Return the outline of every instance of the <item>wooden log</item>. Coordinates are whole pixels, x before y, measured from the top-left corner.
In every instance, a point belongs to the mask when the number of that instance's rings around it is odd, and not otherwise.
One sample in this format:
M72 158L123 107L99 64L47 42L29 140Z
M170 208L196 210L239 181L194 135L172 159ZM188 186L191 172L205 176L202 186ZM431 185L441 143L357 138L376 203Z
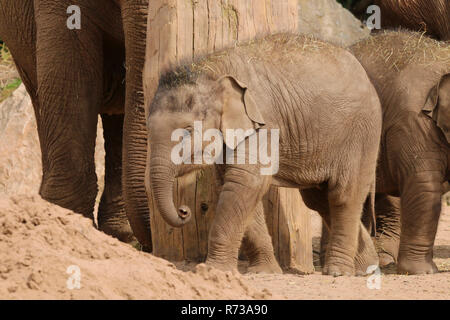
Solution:
M194 58L226 48L232 47L238 43L280 32L297 32L298 24L298 0L245 0L154 0L150 2L147 27L147 39L146 60L144 71L145 106L148 107L156 91L160 74L179 64L191 62Z
M290 0L155 0L150 2L148 20L146 60L144 75L145 106L148 107L156 91L160 75L179 64L189 63L197 57L236 45L236 44L267 35L287 31L296 32L298 21L298 0ZM182 229L174 229L166 224L153 204L152 195L149 194L153 248L155 255L174 261L186 260L203 261L206 256L209 225L214 215L215 204L217 199L213 170L208 169L199 173L178 179L174 193L175 201L189 205L193 212L193 220ZM267 217L271 217L271 231L276 252L281 265L287 269L305 273L312 271L312 249L311 245L309 213L305 208L296 189L279 189L273 188L266 200ZM273 217L269 211L274 211Z
M153 249L153 254L159 257L172 261L196 261L200 262L205 260L207 253L208 238L209 226L214 216L217 197L215 177L213 168L209 168L183 177L178 179L174 187L174 202L186 204L190 206L193 216L190 222L180 229L174 228L168 225L163 219L159 213L151 197L149 197L150 202L151 222Z
M313 211L306 207L298 190L294 189L272 187L264 199L264 206L267 224L274 248L275 255L282 269L290 273L307 274L314 272L312 248L311 219L311 215Z

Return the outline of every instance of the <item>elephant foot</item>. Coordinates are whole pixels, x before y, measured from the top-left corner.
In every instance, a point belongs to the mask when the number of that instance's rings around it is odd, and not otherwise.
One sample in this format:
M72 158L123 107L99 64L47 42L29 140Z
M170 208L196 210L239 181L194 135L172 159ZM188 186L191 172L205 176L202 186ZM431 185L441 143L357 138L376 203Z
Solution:
M373 252L375 253L361 256L357 255L355 259L355 275L358 276L363 276L367 275L370 271L372 266L379 266L379 258L375 251Z
M380 267L386 267L393 264L396 264L397 260L399 244L399 239L395 238L391 238L383 235L377 237L376 242L377 251L379 256Z
M101 203L99 208L98 219L98 226L99 230L117 239L122 242L127 243L134 246L138 244L138 242L134 236L133 232L130 226L126 215L123 209L118 209L113 211L107 206ZM105 209L108 208L108 210Z
M134 236L130 226L123 223L121 225L117 225L117 223L111 223L105 222L107 223L99 223L99 230L117 239L122 242L127 243L134 246L138 244L138 242Z
M270 261L268 260L260 260L256 262L253 262L251 260L247 270L248 273L265 274L282 274L283 272L278 263L275 259L274 259Z
M364 276L371 272L374 266L379 267L379 259L375 245L372 239L367 231L361 223L360 228L357 253L356 254L354 263L355 267L355 274L358 276Z
M268 243L262 244L257 248L253 248L250 246L244 246L249 263L247 270L248 273L256 273L277 274L281 274L283 273L275 257L272 245L270 238L269 237Z
M207 258L205 262L205 265L225 272L229 271L234 272L238 272L237 265L237 260L227 261L219 261Z
M330 275L335 277L342 276L355 276L354 259L347 257L339 257L332 255L328 254L326 259L325 264L322 270L322 274L326 275Z
M436 265L433 261L416 261L405 259L399 258L397 266L397 272L400 274L413 275L430 274L434 274L439 272L439 271Z
M380 268L385 268L390 266L396 263L394 258L391 254L384 252L380 252L379 255L379 262Z
M75 187L66 183L62 183L51 181L51 183L44 175L39 192L40 196L45 200L51 203L72 211L94 221L94 212L95 200L97 192L97 185L95 179L86 184L78 183L82 185L79 190L78 185ZM86 195L80 198L80 194ZM67 181L71 181L68 178Z
M325 275L330 275L334 277L343 276L353 276L355 275L355 271L353 265L352 267L342 264L331 263L331 264L326 263L322 270L322 274Z

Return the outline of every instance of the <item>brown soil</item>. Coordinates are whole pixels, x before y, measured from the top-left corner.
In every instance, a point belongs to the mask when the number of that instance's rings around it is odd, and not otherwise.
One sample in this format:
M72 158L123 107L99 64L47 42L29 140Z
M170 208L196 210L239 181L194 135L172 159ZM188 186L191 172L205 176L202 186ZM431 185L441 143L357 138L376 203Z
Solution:
M0 197L0 299L259 299L269 299L273 297L266 289L255 290L250 287L241 275L213 270L203 264L197 266L193 272L185 272L178 270L171 263L135 249L112 238L96 230L92 225L91 221L71 212L54 206L36 197L17 196L17 197ZM67 273L69 266L77 266L81 272L80 289L70 289L67 284L75 284L69 280L72 275Z
M381 290L369 290L366 285L367 277L344 277L334 278L317 273L310 275L263 275L226 273L211 269L201 264L186 272L178 269L171 263L135 249L96 230L88 219L45 202L37 196L1 196L0 204L0 298L5 299L253 299L257 298L266 299L450 299L450 206L446 208L441 220L435 248L435 260L442 273L434 275L418 276L381 275ZM80 289L69 289L67 284L72 274L67 273L69 266L77 266L81 271ZM314 217L315 245L316 251L320 220Z
M434 252L435 261L441 273L431 275L411 276L392 274L392 270L382 270L380 289L368 289L367 284L368 277L342 277L334 278L322 275L317 271L311 275L300 276L296 275L245 275L244 278L249 281L249 284L258 289L268 289L274 294L289 299L433 299L450 299L450 206L444 206L439 225ZM313 244L315 253L319 250L320 232L320 219L316 214L313 218L313 225L314 239ZM315 264L319 260L316 254Z

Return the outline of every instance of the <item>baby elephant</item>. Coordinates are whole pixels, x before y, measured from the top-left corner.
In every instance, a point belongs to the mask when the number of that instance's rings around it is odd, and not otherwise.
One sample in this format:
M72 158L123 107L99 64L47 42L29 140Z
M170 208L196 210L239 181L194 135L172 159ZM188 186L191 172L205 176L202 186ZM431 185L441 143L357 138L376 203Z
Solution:
M325 222L330 228L330 239L323 273L333 275L349 275L365 271L365 264L378 264L374 248L358 246L358 243L369 243L370 237L360 222L363 206L375 183L375 171L381 131L381 106L375 90L359 62L346 50L306 36L276 35L206 57L193 64L163 76L149 113L148 124L151 155L149 162L150 185L158 208L166 221L174 227L181 227L189 220L190 210L184 205L176 209L172 197L172 189L175 178L207 165L216 165L223 170L223 184L209 236L209 249L206 263L225 270L237 267L238 250L245 232L270 185L298 188L302 191L305 202L320 212Z
M397 262L397 268L400 273L415 274L436 273L437 269L433 261L433 246L441 209L442 184L450 179L450 44L433 40L420 33L404 32L385 32L354 45L351 50L363 65L376 88L382 104L383 114L383 129L377 177L377 200L376 205L378 237L381 265Z

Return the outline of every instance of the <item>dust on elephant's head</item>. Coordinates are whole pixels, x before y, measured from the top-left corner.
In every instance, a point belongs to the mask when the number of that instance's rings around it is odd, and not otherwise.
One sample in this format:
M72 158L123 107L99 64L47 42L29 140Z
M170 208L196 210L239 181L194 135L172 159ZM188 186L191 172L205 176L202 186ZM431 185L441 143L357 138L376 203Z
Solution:
M445 74L447 75L442 76L438 84L432 88L429 94L423 110L426 113L435 120L439 128L441 129L447 140L450 144L450 74Z
M148 120L150 141L171 143L171 136L176 129L185 129L187 134L191 134L200 128L195 123L201 123L201 134L206 133L210 129L216 129L221 132L225 145L233 150L248 136L254 133L260 126L264 124L264 120L247 85L232 75L225 75L215 79L203 75L194 79L184 79L185 83L180 83L180 78L174 81L173 75L165 75L171 79L168 83L163 77L159 89L151 106ZM245 135L233 135L237 130L242 130Z

